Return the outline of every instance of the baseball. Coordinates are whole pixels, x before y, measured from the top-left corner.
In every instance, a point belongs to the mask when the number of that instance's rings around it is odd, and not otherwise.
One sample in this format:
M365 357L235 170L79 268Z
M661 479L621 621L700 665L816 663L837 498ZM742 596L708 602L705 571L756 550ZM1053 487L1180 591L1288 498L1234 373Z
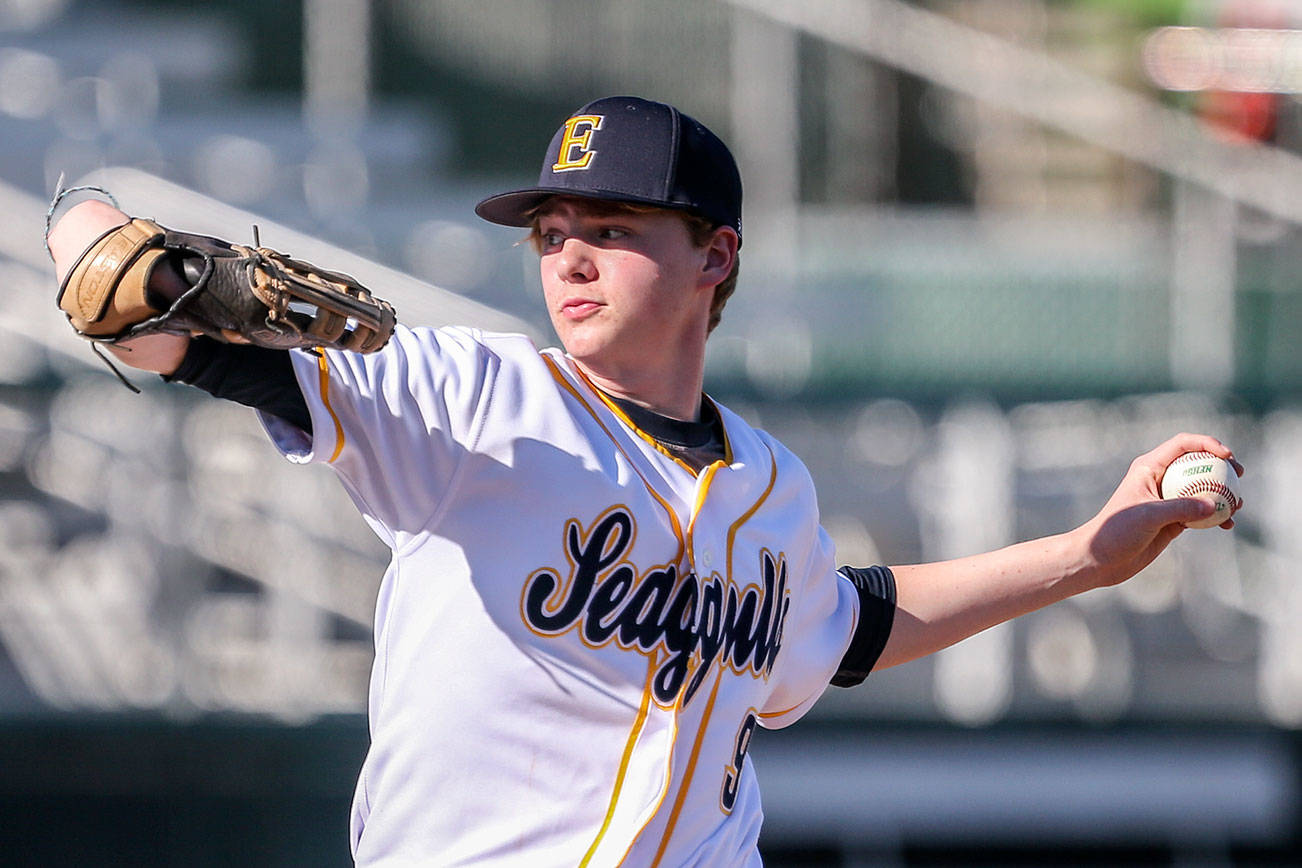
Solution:
M1161 481L1161 494L1163 499L1182 497L1196 497L1208 500L1216 506L1216 512L1204 519L1188 524L1188 528L1206 528L1218 526L1233 515L1243 504L1237 490L1238 474L1228 462L1207 452L1186 452L1174 460L1168 467Z

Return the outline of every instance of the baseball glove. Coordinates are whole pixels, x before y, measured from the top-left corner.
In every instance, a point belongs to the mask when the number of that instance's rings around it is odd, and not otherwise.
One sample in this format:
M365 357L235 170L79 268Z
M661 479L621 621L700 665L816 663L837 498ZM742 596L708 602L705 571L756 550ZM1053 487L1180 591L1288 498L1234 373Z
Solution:
M213 237L172 231L146 219L135 218L101 236L89 246L63 280L57 301L75 330L88 340L115 344L139 336L162 333L187 335L201 333L225 342L245 342L277 349L327 347L370 353L386 345L396 324L394 309L349 276L319 268L270 249L232 244ZM169 304L149 288L150 277L160 265L175 268L190 287Z

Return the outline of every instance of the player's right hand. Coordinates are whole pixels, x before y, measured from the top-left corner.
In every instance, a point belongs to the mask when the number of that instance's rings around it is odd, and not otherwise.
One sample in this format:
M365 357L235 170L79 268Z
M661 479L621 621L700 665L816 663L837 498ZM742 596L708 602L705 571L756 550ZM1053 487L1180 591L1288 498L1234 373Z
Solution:
M1224 443L1207 435L1181 433L1135 459L1110 499L1095 517L1073 533L1085 534L1087 555L1095 574L1095 586L1115 585L1130 578L1149 564L1190 524L1210 515L1214 508L1208 501L1194 498L1162 499L1160 488L1162 478L1171 462L1186 452L1205 451L1227 460L1241 476L1244 470ZM1228 529L1234 526L1234 519L1228 519L1220 526Z

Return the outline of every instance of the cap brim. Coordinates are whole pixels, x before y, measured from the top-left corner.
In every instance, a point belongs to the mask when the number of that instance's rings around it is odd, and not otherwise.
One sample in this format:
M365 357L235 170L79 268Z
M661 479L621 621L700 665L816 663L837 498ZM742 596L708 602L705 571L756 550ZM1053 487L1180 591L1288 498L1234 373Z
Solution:
M500 225L516 227L528 227L531 223L530 212L548 199L557 196L607 201L626 202L651 205L656 207L677 210L691 210L684 206L676 205L648 197L639 197L613 191L591 190L582 190L554 187L536 187L494 195L484 199L475 206L475 213L483 219Z

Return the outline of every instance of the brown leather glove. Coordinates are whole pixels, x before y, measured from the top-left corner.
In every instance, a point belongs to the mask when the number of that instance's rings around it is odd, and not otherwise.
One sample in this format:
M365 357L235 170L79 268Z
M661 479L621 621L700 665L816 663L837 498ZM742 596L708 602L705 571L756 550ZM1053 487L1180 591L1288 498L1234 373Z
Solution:
M226 342L245 342L272 348L328 347L370 353L386 345L397 322L392 305L374 296L350 276L322 269L267 248L236 245L212 237L171 231L150 220L135 218L93 241L65 277L56 301L76 331L86 339L113 344L149 333L204 334ZM149 290L149 278L158 267L175 268L191 287L169 305Z

